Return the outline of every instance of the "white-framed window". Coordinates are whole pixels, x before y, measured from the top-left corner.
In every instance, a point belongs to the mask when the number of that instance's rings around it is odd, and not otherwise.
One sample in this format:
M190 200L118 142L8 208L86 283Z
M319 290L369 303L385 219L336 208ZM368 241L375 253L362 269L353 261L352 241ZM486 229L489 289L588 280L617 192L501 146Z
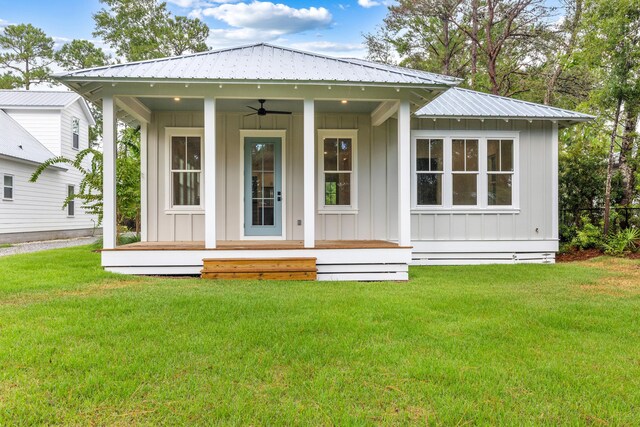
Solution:
M67 185L68 204L67 205L67 216L72 217L75 215L75 186L73 185Z
M204 137L202 128L166 128L168 167L169 172L167 181L168 195L168 209L181 211L190 210L199 210L203 207L202 198L203 142Z
M333 211L348 212L357 212L357 129L319 129L318 134L318 204L320 213Z
M80 142L79 143L80 135L80 122L79 118L73 116L72 121L72 148L76 150L80 149L79 148Z
M418 210L519 210L519 196L518 155L519 133L507 131L417 131L412 131L412 209Z
M14 199L14 175L4 174L3 177L3 200L7 200L9 201Z

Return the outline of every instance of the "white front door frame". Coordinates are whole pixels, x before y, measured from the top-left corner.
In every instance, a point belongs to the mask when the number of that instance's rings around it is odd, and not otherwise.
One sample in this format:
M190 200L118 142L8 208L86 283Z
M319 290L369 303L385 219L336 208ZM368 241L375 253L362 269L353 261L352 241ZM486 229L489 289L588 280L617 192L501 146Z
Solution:
M288 195L286 191L287 186L286 175L286 130L240 129L240 159L238 173L239 171L239 185L238 190L241 195L240 199L239 212L242 219L240 222L240 240L286 240L286 234L287 224L286 219L287 201ZM281 212L282 230L281 236L246 236L244 224L245 201L244 177L245 159L244 146L246 137L276 137L281 139L281 152L282 206Z

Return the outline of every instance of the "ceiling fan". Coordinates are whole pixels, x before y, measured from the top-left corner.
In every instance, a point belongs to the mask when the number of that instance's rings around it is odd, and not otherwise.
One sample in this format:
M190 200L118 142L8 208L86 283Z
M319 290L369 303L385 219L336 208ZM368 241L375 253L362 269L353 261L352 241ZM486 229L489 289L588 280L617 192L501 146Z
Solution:
M264 103L267 101L263 99L259 99L258 101L260 104L260 108L256 108L251 106L246 106L256 112L245 115L245 117L248 116L256 115L261 116L265 116L268 114L292 114L291 112L283 111L268 110L264 108Z

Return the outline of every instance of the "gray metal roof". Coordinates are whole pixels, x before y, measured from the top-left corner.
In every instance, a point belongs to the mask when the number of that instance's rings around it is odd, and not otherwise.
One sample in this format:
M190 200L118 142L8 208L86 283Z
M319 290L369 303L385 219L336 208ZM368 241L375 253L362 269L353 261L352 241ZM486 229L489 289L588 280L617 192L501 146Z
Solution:
M41 163L50 158L54 157L54 154L43 145L33 136L7 114L0 109L0 155L36 163Z
M0 90L0 108L23 107L63 108L80 98L79 94L69 91L48 91L4 90Z
M545 119L567 121L585 121L594 120L594 116L558 108L480 92L459 88L449 88L415 113L416 117L439 118L493 118L516 119Z
M262 43L251 45L174 57L107 66L58 74L54 76L61 80L179 80L248 81L268 81L308 83L318 82L432 86L450 86L458 84L459 80L451 77L399 67L394 67L366 61L333 57Z

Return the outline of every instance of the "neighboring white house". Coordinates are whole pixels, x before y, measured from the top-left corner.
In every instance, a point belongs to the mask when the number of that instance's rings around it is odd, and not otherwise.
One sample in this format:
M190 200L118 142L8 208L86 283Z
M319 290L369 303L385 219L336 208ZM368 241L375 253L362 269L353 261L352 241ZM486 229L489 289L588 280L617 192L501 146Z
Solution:
M0 182L2 186L0 193L0 243L8 243L73 237L89 235L95 232L96 218L85 213L81 206L75 202L63 209L63 203L68 194L77 192L81 176L80 172L69 166L61 165L47 169L35 183L29 182L31 175L40 164L50 158L60 156L74 158L78 151L88 147L89 139L89 129L95 122L84 99L72 92L1 90L0 95Z
M204 260L315 258L319 280L407 280L409 264L451 264L512 262L554 262L558 244L558 128L593 118L579 113L454 88L460 80L446 76L354 59L335 58L263 44L58 74L57 79L89 100L104 106L105 205L103 266L111 271L138 274L196 274L203 268ZM114 139L116 117L140 123L142 135L142 242L116 248Z

